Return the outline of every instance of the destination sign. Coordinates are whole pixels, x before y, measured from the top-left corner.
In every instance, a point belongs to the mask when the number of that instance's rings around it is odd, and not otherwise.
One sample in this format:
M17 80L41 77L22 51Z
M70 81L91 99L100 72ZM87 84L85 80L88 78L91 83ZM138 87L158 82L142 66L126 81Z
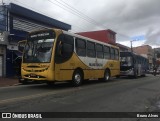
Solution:
M42 37L45 36L49 36L51 34L49 33L39 33L41 34L31 35L30 38Z
M51 30L47 30L49 31L40 31L32 33L31 32L27 38L29 40L34 40L47 39L54 39L55 37L55 32Z

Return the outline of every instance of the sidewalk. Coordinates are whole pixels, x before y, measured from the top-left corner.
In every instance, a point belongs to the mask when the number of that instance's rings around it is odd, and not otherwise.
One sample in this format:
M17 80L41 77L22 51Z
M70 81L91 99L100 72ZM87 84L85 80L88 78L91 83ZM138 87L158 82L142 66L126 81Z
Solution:
M19 84L18 78L6 78L0 77L0 87L1 87L11 86Z

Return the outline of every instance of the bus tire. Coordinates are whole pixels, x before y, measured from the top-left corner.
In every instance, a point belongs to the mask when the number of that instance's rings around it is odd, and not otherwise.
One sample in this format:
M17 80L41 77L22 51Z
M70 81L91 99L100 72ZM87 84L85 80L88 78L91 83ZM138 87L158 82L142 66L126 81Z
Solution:
M79 70L75 70L72 77L72 82L73 86L77 87L81 85L83 80L83 76L82 71Z
M103 81L106 82L110 80L110 72L107 68L107 70L105 70Z

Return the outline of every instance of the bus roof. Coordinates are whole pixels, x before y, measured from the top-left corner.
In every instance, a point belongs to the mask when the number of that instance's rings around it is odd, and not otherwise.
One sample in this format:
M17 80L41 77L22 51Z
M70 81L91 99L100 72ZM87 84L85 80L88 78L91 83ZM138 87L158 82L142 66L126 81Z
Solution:
M49 30L56 31L60 31L65 34L75 37L87 40L101 44L112 47L119 49L119 48L120 47L116 46L103 42L93 39L89 38L76 34L66 31L59 29L52 28L48 29L44 29L35 31L29 32L29 34L34 33L41 31L45 31Z
M74 37L80 38L94 42L108 46L113 47L119 49L119 47L113 45L103 42L102 42L98 40L93 39L86 37L76 34L62 30L63 33Z
M141 57L145 59L147 59L147 58L136 53L130 52L120 52L120 57L133 56Z

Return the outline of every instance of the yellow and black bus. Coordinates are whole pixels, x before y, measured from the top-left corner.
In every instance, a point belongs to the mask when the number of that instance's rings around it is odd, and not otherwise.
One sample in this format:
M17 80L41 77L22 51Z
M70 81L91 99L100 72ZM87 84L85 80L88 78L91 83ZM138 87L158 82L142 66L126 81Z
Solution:
M29 80L40 81L44 81L48 84L51 84L57 81L71 81L74 86L80 86L83 80L92 79L100 79L104 81L108 81L112 76L118 76L120 73L119 49L118 47L105 43L95 40L78 35L65 31L57 29L46 29L44 30L35 31L30 33L29 32L23 52L23 56L21 68L21 82L24 83Z

